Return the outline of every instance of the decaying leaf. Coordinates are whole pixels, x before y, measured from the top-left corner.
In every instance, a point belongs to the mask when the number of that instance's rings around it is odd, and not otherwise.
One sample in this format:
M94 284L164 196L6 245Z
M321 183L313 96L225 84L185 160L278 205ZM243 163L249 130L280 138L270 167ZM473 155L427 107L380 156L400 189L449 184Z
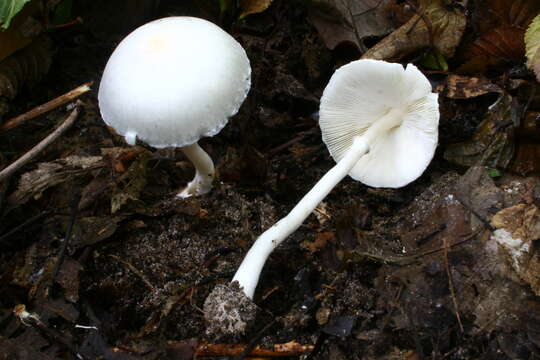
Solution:
M540 296L540 253L537 249L538 247L532 242L537 242L540 238L540 210L533 204L519 204L517 205L503 209L493 216L491 223L496 229L493 233L492 238L496 241L500 248L507 256L512 267L519 277L529 285L536 294Z
M13 99L23 86L30 86L36 83L48 70L51 64L52 58L52 49L50 41L47 37L42 36L34 40L30 45L10 56L0 62L0 99L5 98L9 100Z
M85 217L77 220L74 226L71 245L74 249L82 248L80 247L96 244L110 237L116 231L118 224L123 218L119 217L104 216L102 217Z
M447 77L446 83L445 94L448 98L459 99L466 99L475 97L492 92L502 92L501 88L485 78L471 77L453 74Z
M22 10L23 6L30 0L2 0L0 3L0 24L2 29L6 29L9 27L10 23L13 18L18 12Z
M505 168L509 165L514 153L514 133L519 121L516 111L516 106L511 96L507 95L502 95L490 108L485 118L479 125L477 130L471 140L451 145L445 151L444 156L447 160L463 166L482 165L492 168Z
M517 134L518 136L518 143L515 156L511 167L511 171L524 176L531 174L536 174L540 173L540 112L536 112L528 111L522 120Z
M139 156L131 165L128 169L119 179L113 192L111 199L111 212L114 214L124 205L130 200L138 201L140 193L147 183L147 165L150 158L150 153L146 152L139 155Z
M414 16L406 23L378 43L364 54L361 58L366 58L384 60L398 60L411 53L429 47L434 47L446 58L451 58L454 54L456 48L460 41L465 29L466 23L466 16L459 9L446 7L442 0L421 0L418 13Z
M387 13L387 7L394 2L391 0L366 0L362 1L346 0L318 0L311 3L310 14L310 20L316 28L324 42L329 49L333 49L337 46L343 43L347 43L355 44L362 52L366 52L366 47L363 42L365 38L382 36L387 34L394 28L391 20Z
M241 0L239 5L241 13L239 18L243 18L249 15L263 12L269 7L273 0Z
M527 62L527 66L531 69L534 65L534 59L537 52L540 47L540 14L538 14L532 21L526 30L524 38L526 51Z
M104 165L102 157L98 156L83 157L77 156L70 156L53 162L39 163L37 169L29 172L22 175L17 190L8 197L8 202L10 206L15 207L23 204L33 197L38 197L44 191L49 188L89 172Z

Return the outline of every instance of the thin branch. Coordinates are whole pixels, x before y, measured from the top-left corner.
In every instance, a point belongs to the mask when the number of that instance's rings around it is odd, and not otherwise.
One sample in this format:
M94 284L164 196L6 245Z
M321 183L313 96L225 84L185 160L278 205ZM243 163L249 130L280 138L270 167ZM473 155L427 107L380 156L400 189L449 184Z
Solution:
M289 342L291 343L279 344L275 344L272 350L263 348L259 346L257 346L250 351L246 356L271 357L282 357L299 356L305 354L313 349L313 345L302 345L296 342ZM196 356L203 357L232 356L236 356L241 355L249 348L249 344L205 344L199 346L196 351Z
M32 109L25 113L15 117L11 119L0 125L0 133L7 131L18 126L27 121L72 101L79 97L85 93L91 90L90 86L91 86L93 82L88 82L44 104L38 106Z
M134 266L130 263L122 259L115 255L109 254L108 256L113 259L123 264L124 265L142 280L145 285L153 292L155 292L156 288L148 281L142 272L141 272Z
M452 275L450 269L448 255L448 248L449 250L448 243L446 237L443 237L443 252L445 264L446 271L448 280L448 284L451 294L451 296L455 310L456 316L461 332L464 333L464 330L460 315L459 308L455 292Z
M75 107L65 121L56 129L44 139L28 152L13 163L1 171L0 172L0 182L5 180L18 170L29 162L37 155L56 140L68 129L72 126L76 119L79 113L79 108L80 104L78 102Z

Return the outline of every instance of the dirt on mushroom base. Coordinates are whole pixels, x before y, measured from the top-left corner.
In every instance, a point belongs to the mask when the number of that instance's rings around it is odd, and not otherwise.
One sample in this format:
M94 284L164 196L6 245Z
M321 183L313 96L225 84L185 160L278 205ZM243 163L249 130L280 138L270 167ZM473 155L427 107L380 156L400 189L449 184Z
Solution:
M121 148L125 144L106 131L96 112L95 99L87 99L82 121L59 143L50 148L40 159L58 169L56 158L101 156L104 165L89 172L64 166L68 180L38 192L2 219L3 234L31 215L53 208L2 244L0 255L1 302L0 350L8 354L27 352L29 358L75 357L59 339L76 345L83 356L146 359L192 357L197 341L214 341L205 335L206 325L199 309L214 284L228 281L254 237L282 216L333 163L322 147L315 123L308 115L315 109L332 58L304 20L302 9L281 5L239 36L250 47L249 54L257 54L257 99L247 104L219 138L202 144L215 154L224 154L219 169L223 183L207 197L178 202L164 201L183 182L189 181L192 168L161 151L151 155L120 149L103 154L101 148ZM515 211L515 206L534 207L538 198L536 179L508 176L492 181L481 168L460 177L439 156L422 179L403 190L367 189L348 180L339 186L298 231L276 251L265 269L256 302L262 308L257 325L272 324L257 341L266 346L293 340L303 344L318 344L316 359L392 359L415 358L433 353L453 359L474 358L528 358L540 344L538 326L540 308L532 289L536 288L529 273L516 271L512 249L484 233L474 233L504 209L517 219L529 211ZM77 32L84 44L69 39L70 47L61 47L54 70L39 92L29 94L16 109L21 112L51 89L67 89L98 76L114 44L93 52L95 43ZM69 205L75 188L84 189L74 235L51 292L51 276L69 221ZM62 118L61 110L13 134L13 143L0 143L5 152L27 148L38 140L47 126ZM134 166L146 163L150 171L143 191L135 192L111 217L111 194L134 187L141 174ZM10 311L21 302L61 337L50 337L31 326L25 327ZM463 134L463 119L459 117L445 123L445 134ZM525 259L533 266L538 253L519 253L517 269L525 268ZM220 340L233 343L254 341L260 326L241 338ZM478 101L465 109L457 103L462 115L472 110L483 113ZM280 20L272 33L265 24ZM517 229L499 225L512 236ZM414 255L433 249L438 251L418 257ZM460 199L454 190L460 184ZM15 179L8 192L17 186Z

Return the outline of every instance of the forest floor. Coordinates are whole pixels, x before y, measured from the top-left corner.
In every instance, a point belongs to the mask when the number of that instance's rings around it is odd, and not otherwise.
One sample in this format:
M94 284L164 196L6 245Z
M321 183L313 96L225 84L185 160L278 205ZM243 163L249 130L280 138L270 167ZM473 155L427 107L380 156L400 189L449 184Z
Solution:
M93 90L81 97L80 113L74 125L35 159L0 184L0 359L145 359L260 358L349 359L540 359L540 183L539 179L540 91L532 73L525 68L523 57L502 34L496 41L485 33L496 21L486 15L485 5L499 12L509 1L452 2L444 8L418 10L409 2L383 0L380 8L368 10L361 24L386 17L384 29L363 26L338 16L340 6L321 8L304 2L275 0L267 9L232 22L221 12L222 26L244 46L252 66L252 88L240 111L218 135L199 142L216 163L218 177L210 194L181 200L174 195L192 178L194 169L179 150L156 150L142 144L132 147L103 124L96 99L100 77L109 56L123 36L147 20L172 15L200 16L219 23L220 11L194 1L178 2L170 0L152 9L134 7L133 2L81 1L72 11L85 22L48 33L55 49L50 68L34 88L20 90L2 119L9 119L91 80ZM220 338L208 333L203 309L205 300L216 285L228 283L255 238L281 218L335 164L324 145L317 120L320 96L335 68L366 54L370 50L370 57L417 64L438 91L441 114L438 152L421 178L400 189L373 189L347 176L312 214L268 259L253 300L259 309L256 324L244 334ZM64 106L0 134L0 170L28 151L70 114ZM504 59L477 53L484 39L509 45ZM394 33L393 46L406 40L417 45L390 50L378 41ZM433 20L431 10L443 11L451 30ZM517 2L534 15L534 1ZM400 30L416 16L420 18L411 30ZM431 50L419 43L431 37ZM523 30L528 17L515 27Z

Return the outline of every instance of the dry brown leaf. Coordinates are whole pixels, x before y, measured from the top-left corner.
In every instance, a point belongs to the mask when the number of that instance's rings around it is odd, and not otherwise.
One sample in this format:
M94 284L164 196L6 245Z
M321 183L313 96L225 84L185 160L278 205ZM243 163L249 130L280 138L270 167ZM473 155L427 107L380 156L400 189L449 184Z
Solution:
M111 213L115 213L129 201L134 201L139 200L140 193L146 185L147 181L147 167L150 156L149 152L144 152L138 156L138 157L131 165L126 172L125 171L118 180L112 195L111 198Z
M335 0L320 0L313 1L309 16L310 20L316 28L325 44L329 49L333 49L337 46L343 43L349 43L354 44L363 52L367 50L363 42L364 38L372 36L382 36L387 34L394 28L391 20L387 13L387 7L395 2L392 0L365 0L361 1L347 0L343 1Z
M536 295L540 295L540 253L534 243L540 239L540 210L533 204L528 205L524 204L520 204L504 209L495 214L491 220L491 224L497 229L493 233L492 237L499 245L500 250L505 253L508 258L510 264L518 276L530 286Z
M26 173L22 175L17 190L8 197L8 203L13 207L19 206L23 204L33 197L39 197L42 192L49 188L91 171L104 165L100 156L81 157L77 156L70 156L53 162L39 163L37 169Z
M474 26L477 30L479 35L472 43L464 47L461 57L465 62L458 70L462 73L482 72L490 67L495 66L510 60L520 62L524 55L524 30L540 9L540 2L536 0L479 0L474 12Z
M466 99L479 96L491 92L501 92L501 88L484 78L470 77L453 74L447 77L446 84L446 91L445 93L446 97L456 99Z
M239 6L241 14L240 13L240 18L243 18L249 15L263 12L270 6L273 0L241 0Z
M494 28L504 25L511 26L524 29L532 19L540 10L540 2L537 0L476 0L474 13L475 25L479 33L489 32Z
M470 58L478 57L483 58L489 57L498 60L506 61L511 60L519 61L523 58L524 54L523 30L519 28L505 26L507 27L499 27L485 33L476 40L467 48L466 52Z
M466 16L458 8L449 8L445 6L442 0L424 0L420 2L420 7L417 14L406 23L366 52L361 58L366 58L382 60L398 60L409 54L425 48L433 46L446 58L451 58L454 54L455 50L459 43L464 32L466 24Z

